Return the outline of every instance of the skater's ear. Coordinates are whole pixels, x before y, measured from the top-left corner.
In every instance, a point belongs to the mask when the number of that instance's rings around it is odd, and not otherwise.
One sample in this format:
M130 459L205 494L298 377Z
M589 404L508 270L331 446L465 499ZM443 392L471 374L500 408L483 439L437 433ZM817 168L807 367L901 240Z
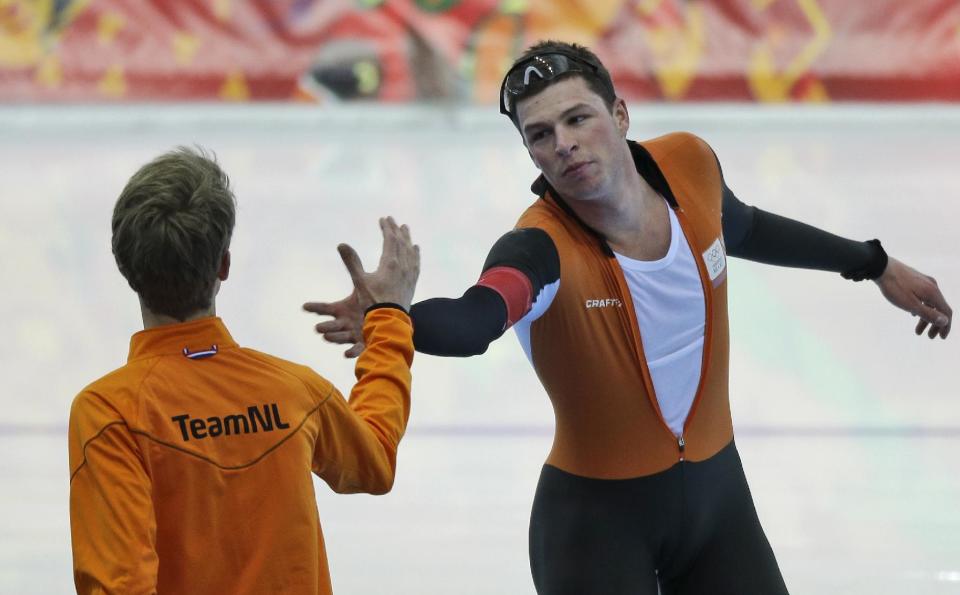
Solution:
M228 279L231 263L231 257L229 249L223 254L218 272L217 277L220 281L224 281Z

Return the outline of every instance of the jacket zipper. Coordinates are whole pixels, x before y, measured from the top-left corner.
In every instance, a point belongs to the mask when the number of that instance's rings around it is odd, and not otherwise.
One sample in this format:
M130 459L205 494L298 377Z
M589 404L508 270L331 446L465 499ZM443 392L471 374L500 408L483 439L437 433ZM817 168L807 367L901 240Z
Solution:
M712 286L708 282L705 265L693 230L688 230L685 224L686 218L684 209L678 206L677 211L678 222L691 251L699 273L704 297L704 309L705 325L703 351L701 362L700 376L697 389L678 441L679 453L679 460L684 462L686 442L684 436L695 414L702 397L704 390L708 364L710 360L712 345L713 319L713 297Z

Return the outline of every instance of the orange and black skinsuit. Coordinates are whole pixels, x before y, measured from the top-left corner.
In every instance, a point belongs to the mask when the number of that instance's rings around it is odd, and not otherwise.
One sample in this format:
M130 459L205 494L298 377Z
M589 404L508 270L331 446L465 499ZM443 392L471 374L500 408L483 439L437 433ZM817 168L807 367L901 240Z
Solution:
M700 382L681 436L674 436L661 415L647 366L631 294L615 256L600 234L585 226L563 199L540 177L533 187L540 198L522 215L516 229L502 237L488 255L480 281L459 299L432 299L412 308L417 350L442 355L482 354L488 343L529 312L547 287L556 286L548 309L529 326L530 359L554 407L556 426L554 443L540 479L531 520L530 551L534 581L540 594L665 594L725 593L769 595L786 592L775 558L759 524L734 444L728 393L727 254L783 265L833 270L857 279L877 276L885 264L885 255L877 242L853 242L742 204L726 186L716 156L707 144L692 135L680 133L629 145L639 172L674 210L698 266L704 294L706 324Z
M128 364L86 387L73 402L69 426L70 504L75 583L78 593L132 595L158 593L329 594L331 586L311 470L339 493L385 493L391 489L395 476L397 448L409 416L413 345L410 318L400 308L381 305L367 312L363 328L366 346L356 365L357 382L348 401L326 380L306 367L237 345L219 318L212 317L145 330L132 336Z

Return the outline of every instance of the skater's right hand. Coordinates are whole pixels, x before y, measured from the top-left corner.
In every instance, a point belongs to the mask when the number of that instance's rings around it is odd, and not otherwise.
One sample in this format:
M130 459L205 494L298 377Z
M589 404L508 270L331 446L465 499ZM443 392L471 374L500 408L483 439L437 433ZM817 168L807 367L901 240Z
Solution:
M364 314L367 308L376 303L395 303L409 311L419 273L419 247L412 243L407 225L399 225L390 217L380 219L380 225L383 236L383 249L377 270L371 273L365 272L359 256L349 244L339 244L338 250L354 284L354 291L342 300L330 303L308 302L302 307L309 312L332 317L329 321L318 323L315 328L329 342L352 345L343 355L357 358L364 348L362 329Z

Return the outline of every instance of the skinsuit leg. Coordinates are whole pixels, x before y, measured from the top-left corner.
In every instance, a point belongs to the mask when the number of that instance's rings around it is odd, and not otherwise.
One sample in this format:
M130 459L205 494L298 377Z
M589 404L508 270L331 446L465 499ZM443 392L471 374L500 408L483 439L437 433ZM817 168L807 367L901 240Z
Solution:
M757 517L734 442L704 462L682 462L661 473L633 479L607 480L579 477L546 464L543 469L534 502L530 528L530 558L535 587L540 595L785 595L787 591L774 556Z

